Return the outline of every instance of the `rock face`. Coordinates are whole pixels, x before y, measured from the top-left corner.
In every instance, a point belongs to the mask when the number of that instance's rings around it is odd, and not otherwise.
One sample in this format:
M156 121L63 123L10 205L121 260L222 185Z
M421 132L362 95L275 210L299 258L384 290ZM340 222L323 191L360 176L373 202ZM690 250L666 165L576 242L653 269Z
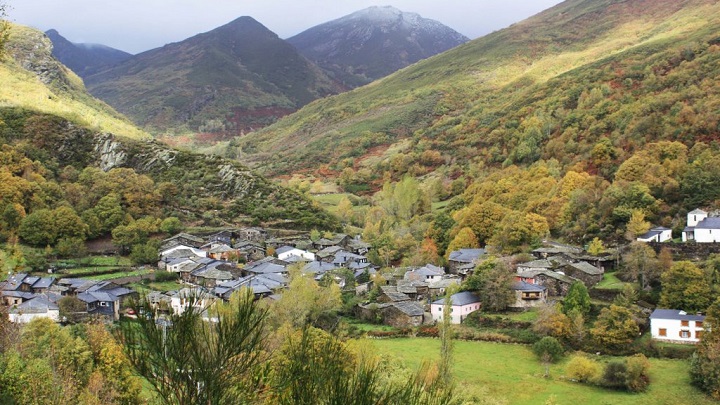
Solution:
M417 14L404 12L392 7L371 7L347 16L309 29L287 40L305 56L345 84L354 87L368 83L416 62L445 51L468 41L469 39L448 27L436 21L423 18Z
M126 52L102 45L94 44L72 43L58 33L58 31L51 29L45 33L52 42L53 46L52 54L61 62L81 77L84 78L103 69L128 59L133 56Z

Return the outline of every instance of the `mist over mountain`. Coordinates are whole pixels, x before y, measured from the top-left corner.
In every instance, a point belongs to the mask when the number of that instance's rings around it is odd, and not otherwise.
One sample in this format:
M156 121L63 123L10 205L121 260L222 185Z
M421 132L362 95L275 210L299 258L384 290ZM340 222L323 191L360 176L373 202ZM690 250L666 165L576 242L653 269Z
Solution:
M286 40L293 45L304 55L347 85L354 87L366 84L428 57L441 53L468 41L466 37L450 28L434 20L423 18L419 14L405 12L389 6L383 7L374 6L341 18L316 26Z
M84 78L103 69L128 59L133 56L129 53L100 44L78 43L74 43L68 40L59 34L57 30L52 29L45 32L52 42L53 47L52 55L78 75Z

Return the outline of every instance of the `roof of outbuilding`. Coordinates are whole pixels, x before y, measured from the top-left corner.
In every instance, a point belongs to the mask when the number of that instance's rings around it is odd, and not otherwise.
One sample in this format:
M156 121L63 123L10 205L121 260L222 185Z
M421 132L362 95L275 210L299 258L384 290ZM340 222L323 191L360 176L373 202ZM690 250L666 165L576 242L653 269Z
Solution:
M481 248L464 248L466 249L461 249L451 252L449 256L449 261L464 262L472 262L480 257L486 253L486 250Z

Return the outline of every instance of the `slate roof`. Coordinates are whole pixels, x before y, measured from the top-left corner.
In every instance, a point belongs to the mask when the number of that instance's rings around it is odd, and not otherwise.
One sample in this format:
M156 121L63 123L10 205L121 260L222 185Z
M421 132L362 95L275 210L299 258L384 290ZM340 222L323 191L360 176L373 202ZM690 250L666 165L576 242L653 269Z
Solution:
M48 288L55 282L55 278L53 277L43 277L38 280L32 287L35 289L44 289Z
M10 312L15 313L45 313L50 310L59 310L58 305L51 301L46 296L40 295L36 295L35 297L20 304L15 307L10 309Z
M708 217L697 223L697 224L694 229L720 229L720 217Z
M384 295L388 297L391 302L395 302L408 301L410 300L410 297L406 294L399 292L384 292Z
M278 264L268 262L264 262L259 264L244 268L244 270L248 272L260 274L271 273L282 273L287 271L286 267Z
M536 260L519 264L516 266L519 268L534 268L551 269L556 267L557 265L551 261L546 259L539 259L541 260Z
M543 286L529 283L521 281L519 281L512 284L511 288L516 291L533 292L541 292L546 290L547 288Z
M467 263L473 262L486 253L486 249L477 248L473 249L468 248L464 249L461 249L451 252L449 256L449 260L452 261Z
M424 309L422 305L416 302L410 301L405 301L403 302L396 302L391 306L393 306L403 313L409 316L424 316Z
M705 317L706 316L694 314L689 314L683 311L674 309L655 309L650 316L650 319L664 319L677 320L700 321L704 321Z
M482 301L474 294L468 291L458 293L451 295L451 306L462 306L470 304L478 303ZM446 299L442 298L433 302L435 304L444 305Z
M288 252L296 249L295 247L289 246L285 245L287 246L283 246L276 249L276 254L280 254Z
M589 263L582 261L581 262L571 263L567 265L585 273L591 275L600 275L604 274L603 269L596 267Z
M302 271L306 273L317 273L321 274L330 271L338 269L338 267L330 263L317 261L312 261L307 264L303 267Z
M27 273L17 273L8 277L2 284L2 290L11 291L19 289L24 279L28 276Z

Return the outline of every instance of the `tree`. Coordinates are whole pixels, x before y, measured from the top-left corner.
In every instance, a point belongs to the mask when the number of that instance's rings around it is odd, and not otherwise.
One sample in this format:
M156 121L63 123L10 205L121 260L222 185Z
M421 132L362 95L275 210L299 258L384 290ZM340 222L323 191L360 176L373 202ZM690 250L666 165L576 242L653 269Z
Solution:
M659 305L664 308L682 309L689 312L704 311L708 307L711 302L712 291L705 274L701 269L691 262L687 261L680 261L673 264L670 270L666 272L661 276L662 288Z
M183 230L183 225L181 221L176 217L168 217L163 220L160 224L159 229L163 232L169 235L174 235Z
M333 316L342 306L341 292L339 286L333 282L324 287L320 285L311 277L303 275L299 266L289 266L290 279L289 286L283 293L280 299L273 303L269 321L272 326L279 327L287 323L296 328L301 328L306 325L315 325L324 316Z
M563 312L567 315L574 311L586 316L589 313L591 305L590 298L587 288L581 281L574 281L571 285L563 301Z
M550 336L546 336L541 339L532 346L533 351L545 367L545 372L544 377L549 377L549 365L558 361L562 356L564 352L564 349L557 339Z
M77 323L82 321L88 316L87 305L83 301L73 296L63 296L57 303L59 310L59 314L61 318L70 323Z
M451 252L464 248L475 248L479 247L479 243L477 238L474 233L469 227L466 227L461 229L452 241L448 246L446 252L446 259Z
M604 252L605 252L605 247L602 241L597 237L595 237L590 243L587 249L587 252L591 255L596 256Z
M41 209L32 212L22 219L19 229L19 236L27 243L34 246L41 246L52 245L56 242L57 234L53 222L53 215L51 210L45 209Z
M640 209L633 209L626 227L627 231L626 238L630 241L634 241L638 236L643 234L647 232L650 228L650 223L645 220L645 213Z
M635 321L632 313L629 309L612 304L609 308L603 308L600 313L591 331L591 335L598 345L609 350L618 350L624 348L635 340L639 333L639 329L638 325Z
M499 261L493 257L486 260L479 264L463 285L463 289L476 292L482 303L484 309L488 311L498 312L506 309L514 300L514 293L511 287L514 278L514 274L504 263Z
M158 260L159 241L149 241L148 243L142 244L137 244L132 246L130 253L130 258L133 264L137 265L152 264L156 264Z
M571 321L569 317L562 312L560 304L548 304L540 308L537 318L532 327L535 332L545 336L551 336L560 339L565 339L569 337L571 333Z
M147 316L139 317L136 323L121 324L119 334L129 360L137 372L149 382L163 403L176 405L239 403L248 402L259 389L260 380L256 375L262 375L262 342L264 335L266 312L254 304L252 291L242 290L232 296L229 303L217 303L208 311L217 321L205 323L201 318L201 310L192 305L180 315L173 315L159 324L151 307L145 301L134 306L139 314L141 307ZM194 300L200 297L189 297Z
M720 330L717 328L710 328L705 330L696 351L691 358L691 365L690 374L692 383L717 400L720 400ZM720 325L720 299L714 302L708 309L705 321L710 325Z
M602 366L597 362L583 355L574 355L568 363L566 370L569 377L574 380L584 383L595 383L600 377L602 373Z
M660 265L655 252L650 246L642 242L636 241L630 244L629 252L623 255L623 271L624 279L633 281L637 281L642 289L647 289L654 285L656 285L660 277Z

